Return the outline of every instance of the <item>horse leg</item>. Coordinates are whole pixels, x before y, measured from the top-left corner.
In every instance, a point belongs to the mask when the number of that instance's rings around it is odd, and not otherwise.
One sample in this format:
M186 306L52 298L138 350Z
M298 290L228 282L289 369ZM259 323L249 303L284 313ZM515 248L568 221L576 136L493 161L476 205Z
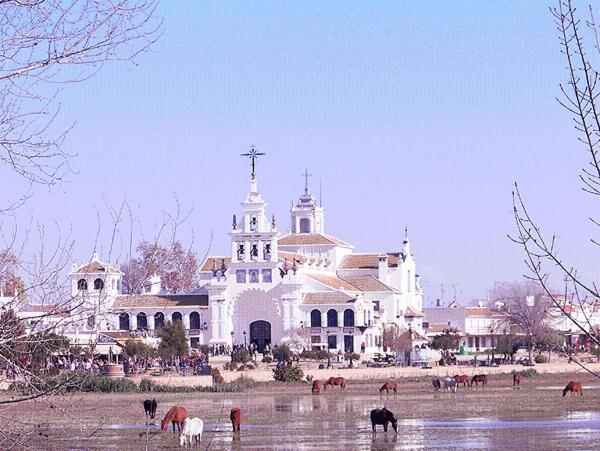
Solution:
M384 432L387 432L388 426L388 422L386 422L383 424Z
M372 423L372 432L375 433L376 431L376 425L373 421Z

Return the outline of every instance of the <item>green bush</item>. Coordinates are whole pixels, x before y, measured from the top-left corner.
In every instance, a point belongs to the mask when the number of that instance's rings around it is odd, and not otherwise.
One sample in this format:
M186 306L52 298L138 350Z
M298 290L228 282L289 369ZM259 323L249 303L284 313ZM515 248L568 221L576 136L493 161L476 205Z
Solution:
M534 359L535 363L547 363L548 359L545 355L539 354L540 355L536 355Z
M229 371L234 371L238 369L238 365L236 363L228 362L224 364L224 370Z
M245 388L252 388L256 383L248 378L241 382L231 383L217 383L210 387L192 386L174 386L158 384L148 379L142 379L139 386L129 379L121 378L111 378L93 373L80 373L64 373L56 377L37 381L33 383L13 383L9 389L22 394L29 395L50 390L54 393L62 394L76 392L163 392L170 393L205 392L238 392Z
M273 361L272 357L267 355L263 357L262 360L263 363L272 363Z
M521 376L524 377L531 377L537 375L537 370L533 368L529 368L529 369L521 371L520 372Z
M293 354L292 352L286 344L282 344L284 345L275 346L272 351L273 357L274 359L280 362L284 362L292 360Z
M234 351L233 351L231 359L233 363L239 364L243 365L250 361L252 358L248 350L247 350L243 348L239 348Z
M285 382L300 382L303 380L304 374L301 368L297 366L293 366L289 367L287 366L284 366L273 369L274 376L273 376L275 380Z

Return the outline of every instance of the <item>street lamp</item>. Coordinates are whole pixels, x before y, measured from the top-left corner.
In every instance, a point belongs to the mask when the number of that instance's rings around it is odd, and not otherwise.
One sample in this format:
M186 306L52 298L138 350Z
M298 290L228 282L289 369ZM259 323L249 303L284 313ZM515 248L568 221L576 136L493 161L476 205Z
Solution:
M247 331L245 330L243 331L244 343L244 347L246 347L246 339Z
M234 336L234 331L231 331L231 361L233 364L233 354Z

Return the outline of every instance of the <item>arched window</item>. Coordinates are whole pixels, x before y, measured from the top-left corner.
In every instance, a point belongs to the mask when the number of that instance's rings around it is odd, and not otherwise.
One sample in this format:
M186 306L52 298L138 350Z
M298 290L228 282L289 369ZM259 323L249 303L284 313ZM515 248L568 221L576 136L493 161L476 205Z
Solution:
M311 327L321 327L322 325L321 313L320 310L315 309L311 311L311 322L310 320Z
M104 283L102 279L98 278L94 280L94 289L97 290L102 290L104 287Z
M330 309L327 313L327 327L338 327L338 312L334 309Z
M79 279L77 283L78 290L83 291L87 291L88 288L88 284L86 279Z
M352 327L355 325L354 316L354 311L351 309L348 309L344 310L344 327Z
M172 320L174 323L178 321L181 322L182 320L182 314L179 312L174 312L172 315Z
M303 218L301 219L300 220L300 233L309 233L310 231L310 220L307 218Z
M119 329L122 330L128 330L130 329L130 325L129 316L127 313L121 313L119 316Z
M137 323L138 329L143 330L147 330L148 326L147 325L147 315L143 312L141 312L137 314Z
M155 329L161 328L163 327L165 323L164 315L162 312L158 312L154 314Z
M190 315L190 329L201 329L200 325L201 323L200 318L200 314L199 313L194 311Z

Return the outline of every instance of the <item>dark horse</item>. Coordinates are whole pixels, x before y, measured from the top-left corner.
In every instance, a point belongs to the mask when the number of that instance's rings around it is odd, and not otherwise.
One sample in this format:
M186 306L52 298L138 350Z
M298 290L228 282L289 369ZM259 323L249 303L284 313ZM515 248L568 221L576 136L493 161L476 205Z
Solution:
M232 421L233 432L240 432L241 418L241 411L239 407L235 407L231 409L230 417L231 423Z
M570 381L567 385L563 391L563 398L570 391L572 396L576 394L578 392L581 397L582 395L582 387L581 383L573 381Z
M397 431L397 420L392 412L385 408L379 409L373 409L370 414L371 423L373 432L376 432L376 425L383 425L384 431L387 432L388 424L391 423L393 428L396 433Z
M513 389L520 389L520 384L522 377L520 373L516 372L513 375Z
M152 419L156 418L155 417L156 412L157 408L157 403L155 399L149 400L151 399L147 399L143 402L144 410L147 418L148 416Z
M187 412L185 408L180 406L173 406L167 413L161 422L161 431L163 432L167 431L169 423L172 423L173 433L175 433L175 427L176 423L180 433L182 431L184 422L187 417Z
M470 386L470 383L468 375L454 375L453 378L456 381L457 385L462 383L464 388L465 387Z
M391 382L387 382L383 384L383 385L379 390L381 395L384 390L386 391L386 394L389 394L390 389L391 390L395 393L393 394L397 394L397 383L392 381Z
M432 378L432 384L436 392L437 391L441 391L441 383L439 379L438 378L434 378L433 380Z
M331 385L333 391L334 386L339 385L341 389L344 389L346 385L346 379L342 377L331 377L325 382L324 387L324 391L328 387L326 386Z
M479 374L481 375L474 375L471 380L471 388L474 382L476 386L477 387L479 386L477 385L481 382L483 387L485 387L487 384L487 375L483 374Z

